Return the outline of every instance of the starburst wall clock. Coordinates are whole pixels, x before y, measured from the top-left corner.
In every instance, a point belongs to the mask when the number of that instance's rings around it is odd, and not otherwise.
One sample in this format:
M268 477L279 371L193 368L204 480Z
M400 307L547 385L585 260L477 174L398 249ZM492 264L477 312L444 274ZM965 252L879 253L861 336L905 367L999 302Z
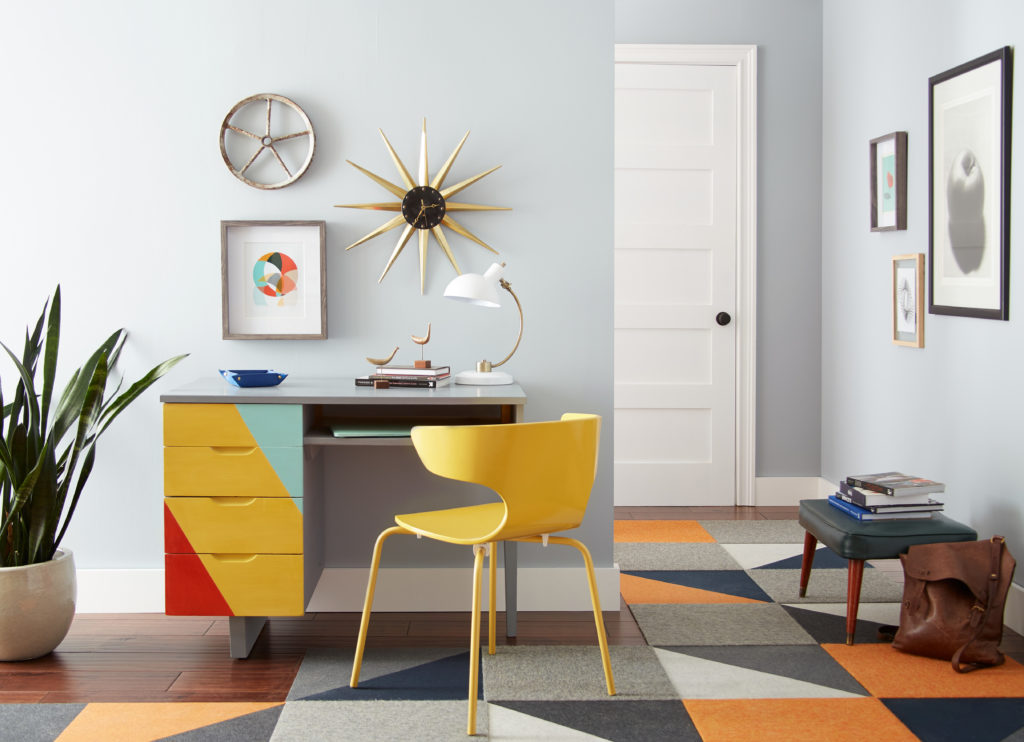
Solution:
M396 216L347 247L349 250L398 227L404 228L378 280L382 281L414 233L418 233L420 266L420 292L424 292L429 235L432 235L458 274L462 274L443 230L445 227L497 254L497 250L484 242L452 218L452 212L490 211L511 210L507 207L490 206L449 201L451 197L498 169L500 165L480 173L449 187L444 187L444 182L469 134L468 130L444 164L433 177L429 176L425 119L422 127L419 166L415 180L411 175L382 131L381 136L405 187L391 182L350 161L351 165L397 197L400 201L379 203L340 204L336 207L398 212Z

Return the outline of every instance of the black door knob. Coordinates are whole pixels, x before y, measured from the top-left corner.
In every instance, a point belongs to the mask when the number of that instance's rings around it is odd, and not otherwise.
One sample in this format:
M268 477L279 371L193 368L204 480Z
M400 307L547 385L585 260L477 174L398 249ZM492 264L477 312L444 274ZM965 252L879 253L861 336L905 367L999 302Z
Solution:
M720 312L716 315L715 319L718 325L724 326L728 325L731 321L731 317L729 313L725 312Z

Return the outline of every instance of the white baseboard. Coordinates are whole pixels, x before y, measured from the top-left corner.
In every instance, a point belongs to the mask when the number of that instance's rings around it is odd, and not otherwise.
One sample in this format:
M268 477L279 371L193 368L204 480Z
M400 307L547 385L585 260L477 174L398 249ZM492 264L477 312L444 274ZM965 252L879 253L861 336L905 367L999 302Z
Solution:
M471 608L472 569L465 568L429 569L394 568L380 570L375 593L374 610L388 612L427 611L465 611ZM524 611L590 611L591 605L584 568L565 568L519 568L518 573L518 609ZM309 612L361 611L369 574L369 569L325 568L308 607ZM594 568L602 610L609 611L619 610L619 569L617 565L610 568ZM504 610L504 569L497 569L497 609ZM485 567L482 584L482 597L487 595L488 575Z
M806 477L756 477L755 482L755 501L757 506L798 506L801 499L813 499L826 497L834 491L835 487L822 478L814 476Z
M382 569L378 579L374 609L382 611L460 611L470 609L471 569L453 568L449 569ZM164 613L164 569L81 569L77 571L78 593L76 608L77 613ZM590 611L591 607L585 572L582 568L520 568L518 572L518 608L525 611L540 610ZM361 611L368 577L368 569L326 568L322 574L308 608L309 612ZM595 573L603 611L619 610L619 570L617 565L610 568L596 568ZM504 610L504 586L503 569L498 569L498 608ZM483 584L486 591L488 573L484 570Z

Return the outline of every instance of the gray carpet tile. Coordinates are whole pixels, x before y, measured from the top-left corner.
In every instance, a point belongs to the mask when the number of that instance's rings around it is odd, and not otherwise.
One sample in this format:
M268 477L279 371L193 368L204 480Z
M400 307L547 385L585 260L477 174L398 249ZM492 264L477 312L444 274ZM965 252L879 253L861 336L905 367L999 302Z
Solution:
M617 543L614 548L614 559L622 570L737 570L742 568L730 554L720 544L706 543Z
M484 690L487 701L524 700L604 700L614 701L643 699L652 700L678 699L670 682L651 648L642 646L612 646L609 651L617 695L610 697L607 693L599 650L592 646L499 646L494 656L484 654Z
M656 605L641 604L630 606L635 618L648 643L655 646L708 645L788 645L813 644L814 640L781 606L770 604L706 604Z
M850 674L823 649L816 645L800 645L796 646L714 646L660 647L662 649L723 663L863 695L870 695Z
M804 544L805 530L795 521L782 520L776 521L758 520L756 521L698 521L719 543L753 544L762 543L781 543Z
M847 594L848 572L844 569L833 569L811 570L806 597L799 598L799 569L767 569L747 571L751 578L777 603L846 603ZM902 599L903 585L881 571L865 569L863 577L859 602L898 602Z
M86 704L36 704L0 704L0 739L21 742L53 742L84 708Z
M267 709L164 738L158 742L267 742L271 737L284 706Z
M701 742L701 738L682 703L677 700L666 701L630 701L610 704L599 701L505 701L494 705L557 724L563 728L581 731L597 738L614 742L650 742L654 740L671 740L675 742ZM509 734L501 739L527 739L523 736ZM491 717L497 716L497 711L491 708ZM550 732L543 739L553 739Z
M348 686L353 662L354 649L316 649L307 651L287 697L289 701L298 700L325 693L338 688ZM360 674L361 683L381 676L399 672L421 665L465 653L468 648L442 648L426 647L404 648L384 648L366 647ZM468 677L468 664L465 672Z
M466 735L467 701L384 701L323 703L319 702L289 701L285 706L270 742L370 741L379 742L456 742L471 739L486 739L488 726L487 704L479 702L477 712L477 736L472 738Z

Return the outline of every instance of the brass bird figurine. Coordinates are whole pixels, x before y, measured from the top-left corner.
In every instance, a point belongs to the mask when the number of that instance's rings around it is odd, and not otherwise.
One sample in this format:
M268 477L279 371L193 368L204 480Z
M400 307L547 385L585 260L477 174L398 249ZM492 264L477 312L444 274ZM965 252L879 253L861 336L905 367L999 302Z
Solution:
M429 342L431 334L431 325L428 321L428 327L425 336L420 336L412 335L411 338L413 342L417 344L422 346Z
M397 352L399 348L397 345L389 356L385 358L366 357L367 361L376 366L380 366L385 365L393 359Z

